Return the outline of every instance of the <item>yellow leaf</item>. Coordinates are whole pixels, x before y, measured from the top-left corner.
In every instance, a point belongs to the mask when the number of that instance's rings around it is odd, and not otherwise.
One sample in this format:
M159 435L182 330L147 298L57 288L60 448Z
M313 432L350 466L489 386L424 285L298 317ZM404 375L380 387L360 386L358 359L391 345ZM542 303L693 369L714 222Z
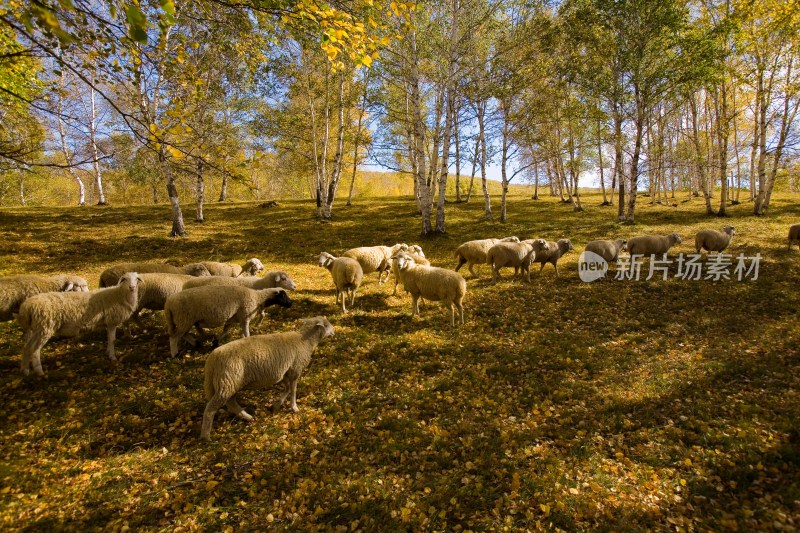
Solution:
M370 67L373 61L371 57L369 56L364 56L361 60L364 65L368 67Z
M219 483L218 481L213 480L209 480L206 485L206 489L209 490L211 490L215 488Z
M573 495L577 495L579 494L579 490L577 488L573 487L569 489L569 493Z
M540 506L539 506L542 512L547 516L550 514L550 509L551 511L550 505L546 504L540 504Z
M165 146L169 152L172 156L173 158L177 159L181 159L185 156L184 155L181 151L170 145Z

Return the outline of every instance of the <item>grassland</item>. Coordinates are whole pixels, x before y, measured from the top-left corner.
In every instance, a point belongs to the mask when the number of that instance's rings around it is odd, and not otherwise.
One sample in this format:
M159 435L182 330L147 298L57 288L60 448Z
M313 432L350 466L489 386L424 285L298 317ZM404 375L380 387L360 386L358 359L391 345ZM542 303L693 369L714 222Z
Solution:
M483 221L480 202L448 206L448 236L419 240L419 225L410 198L361 199L351 208L338 207L332 224L317 223L309 202L282 202L278 208L262 209L255 204L208 205L205 225L190 225L188 239L168 239L169 211L164 207L0 209L0 274L82 272L94 286L106 265L129 260L173 261L262 259L269 269L286 269L298 284L292 309L271 312L261 332L291 329L299 317L326 314L337 329L337 335L321 345L299 387L300 413L269 413L272 391L246 391L243 404L257 418L249 424L220 413L211 444L199 441L205 348L171 360L160 314L148 316L116 345L123 361L114 367L104 357L104 334L52 342L42 351L46 377L23 379L19 373L20 331L14 323L0 324L0 398L5 408L0 430L0 529L6 530L295 530L436 531L542 529L623 531L642 530L797 530L800 526L800 340L798 293L800 251L786 251L786 227L800 221L797 197L778 196L766 218L750 217L748 204L735 206L727 220L704 217L700 199L680 198L678 208L642 205L637 226L618 226L611 208L598 208L598 197L586 197L581 214L554 200L514 196L506 225ZM420 242L435 266L454 267L452 252L462 240L510 234L572 239L578 250L564 257L559 280L550 266L529 285L507 281L490 286L486 266L479 281L469 280L466 326L452 331L445 310L433 303L411 320L409 296L395 297L369 275L351 314L336 312L329 273L314 265L317 253L376 243ZM584 243L595 238L678 231L686 240L677 250L689 253L695 230L731 223L737 230L731 252L763 255L757 281L579 282L576 262Z

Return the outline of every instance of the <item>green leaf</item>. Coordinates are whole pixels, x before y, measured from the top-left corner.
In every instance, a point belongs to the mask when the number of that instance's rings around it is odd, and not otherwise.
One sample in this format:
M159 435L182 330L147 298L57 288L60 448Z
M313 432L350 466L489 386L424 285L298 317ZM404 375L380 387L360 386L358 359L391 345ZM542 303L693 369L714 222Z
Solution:
M159 0L159 3L163 11L172 17L174 17L175 13L175 8L173 0Z
M127 21L129 25L129 31L131 38L138 42L145 43L147 42L147 34L146 32L147 20L145 16L137 6L133 5L129 5L125 11Z

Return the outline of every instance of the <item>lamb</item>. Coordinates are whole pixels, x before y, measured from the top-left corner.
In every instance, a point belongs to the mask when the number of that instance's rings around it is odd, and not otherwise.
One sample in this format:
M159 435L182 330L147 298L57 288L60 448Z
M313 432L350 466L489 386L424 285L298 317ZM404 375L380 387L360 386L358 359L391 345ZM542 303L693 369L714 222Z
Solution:
M210 274L207 268L202 263L194 263L188 264L182 267L177 267L163 263L123 263L112 266L101 273L100 280L100 287L111 287L117 284L122 275L127 272L148 273L155 273L159 272L177 274L185 274L193 276L209 276Z
M655 236L647 235L634 237L628 240L627 247L628 251L631 256L636 255L646 256L667 254L671 247L682 242L681 237L676 233L663 236Z
M493 271L493 283L496 283L500 278L500 269L507 266L513 266L515 269L514 277L522 270L522 274L526 274L526 279L530 284L530 265L534 258L543 253L547 254L550 248L548 242L543 239L532 239L519 242L499 242L490 248L487 254L487 264L491 264Z
M57 275L48 277L36 275L19 275L13 276L0 277L0 322L11 320L18 311L22 303L28 298L38 294L50 292L67 292L71 291L88 292L88 283L84 278L72 275Z
M258 258L250 258L242 266L228 263L205 261L201 262L207 269L212 276L217 276L238 277L244 275L254 276L266 268Z
M800 249L800 224L795 224L790 226L789 230L788 239L788 249L790 250L793 242L798 241L798 246Z
M479 277L474 269L474 265L479 264L485 264L487 261L487 253L491 247L500 242L519 242L519 238L511 236L500 239L493 238L469 241L462 244L456 249L454 256L460 261L455 269L456 273L466 263L470 272L475 279Z
M56 335L70 337L78 336L82 331L103 325L107 328L107 354L111 361L116 361L114 346L117 328L130 318L137 306L138 284L141 278L134 272L124 274L117 286L90 292L44 293L29 298L22 304L17 320L24 332L23 339L22 373L28 376L31 368L38 375L43 375L40 356L41 349L52 336Z
M230 277L214 275L206 277L192 277L183 286L184 289L208 285L236 285L258 290L269 288L282 288L288 290L296 290L296 285L286 272L280 271L272 271L261 277L254 276Z
M236 286L211 286L187 289L167 297L164 309L167 331L170 336L170 350L173 357L178 354L181 338L194 345L196 340L187 333L194 326L202 334L202 327L216 328L222 326L223 332L219 339L223 338L231 326L237 322L242 326L243 338L250 335L249 327L250 321L266 307L273 305L278 305L286 308L291 307L292 303L285 290L277 288L257 290Z
M410 245L406 253L419 265L430 266L430 261L426 259L424 253L419 245ZM392 272L395 278L395 286L392 294L394 297L397 293L397 287L399 283L399 274L396 261L392 261Z
M363 278L363 270L361 265L357 260L347 257L341 257L337 258L326 252L322 252L319 257L319 265L329 270L333 279L336 290L336 303L341 303L341 309L343 313L347 312L345 301L348 294L350 297L350 306L354 306L354 298Z
M412 297L412 317L419 314L419 297L429 301L441 301L451 309L451 326L455 328L455 308L459 310L461 324L464 324L464 312L462 303L467 288L465 279L459 274L446 269L416 264L413 258L405 252L400 252L394 256L393 260L397 265L400 281Z
M273 405L272 410L277 411L291 392L291 407L294 412L299 412L296 400L297 382L310 361L313 352L321 340L334 335L334 328L325 317L319 316L303 320L301 327L295 331L254 336L237 340L216 349L207 357L204 372L204 392L208 402L204 410L201 432L201 438L209 440L215 414L224 405L233 414L249 422L253 417L238 404L238 393L245 388L267 388L279 383L285 385L281 395Z
M408 250L408 244L400 243L391 247L385 246L361 247L348 250L342 254L342 257L346 257L354 259L360 263L364 275L377 271L379 274L379 284L384 283L383 274L387 272L387 280L391 269L392 257L399 252Z
M614 240L597 240L591 241L585 246L585 251L594 253L601 257L608 263L616 262L618 260L619 252L627 250L627 240L623 239L618 239Z
M548 250L537 255L533 258L532 262L540 263L540 274L546 264L549 263L553 265L555 269L557 278L559 276L557 264L558 261L561 256L570 251L574 250L574 247L569 239L560 239L558 242L548 241Z
M698 254L704 249L711 253L713 251L722 253L728 246L732 238L735 234L735 230L733 226L724 226L721 231L713 230L702 230L697 233L695 239L696 250Z

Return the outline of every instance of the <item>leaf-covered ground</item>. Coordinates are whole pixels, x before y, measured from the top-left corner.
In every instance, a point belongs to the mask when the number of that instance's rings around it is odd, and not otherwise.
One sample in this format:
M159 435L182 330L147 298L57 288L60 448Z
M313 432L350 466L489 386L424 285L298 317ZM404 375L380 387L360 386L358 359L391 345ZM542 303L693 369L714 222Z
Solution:
M507 225L482 221L481 202L448 206L448 236L419 241L419 225L410 198L373 199L337 209L332 224L315 222L311 202L285 202L270 210L251 204L207 206L205 225L190 224L188 239L168 239L169 211L165 207L0 209L0 274L82 272L95 287L101 271L112 263L132 260L173 261L262 259L269 269L286 269L298 284L292 309L271 312L260 332L294 329L299 317L327 314L338 334L320 346L299 387L299 413L267 411L275 391L247 391L243 403L256 419L249 424L220 412L209 444L199 440L203 367L209 347L171 360L160 314L147 316L116 344L123 361L114 367L105 358L102 332L77 341L53 340L43 349L44 378L22 378L19 369L21 332L14 322L0 324L0 399L4 407L0 435L0 530L245 530L259 528L299 530L645 530L797 530L800 526L800 335L798 308L799 251L786 251L787 225L800 221L800 208L795 197L778 197L766 218L749 217L749 203L734 207L729 219L706 218L699 199L679 198L679 208L642 206L637 226L618 226L614 208L598 208L598 197L585 198L586 212L578 213L548 197L537 202L512 197ZM491 286L485 265L480 280L469 280L466 326L452 330L440 304L430 304L412 321L409 296L395 297L370 274L348 316L337 313L329 273L314 265L320 250L337 254L353 246L418 241L436 266L454 267L453 250L466 239L511 235L572 239L577 250L563 258L560 280L549 266L529 284L506 281ZM678 231L685 239L676 251L691 252L695 230L731 223L738 230L730 252L763 255L758 281L580 282L577 271L577 255L589 239Z

